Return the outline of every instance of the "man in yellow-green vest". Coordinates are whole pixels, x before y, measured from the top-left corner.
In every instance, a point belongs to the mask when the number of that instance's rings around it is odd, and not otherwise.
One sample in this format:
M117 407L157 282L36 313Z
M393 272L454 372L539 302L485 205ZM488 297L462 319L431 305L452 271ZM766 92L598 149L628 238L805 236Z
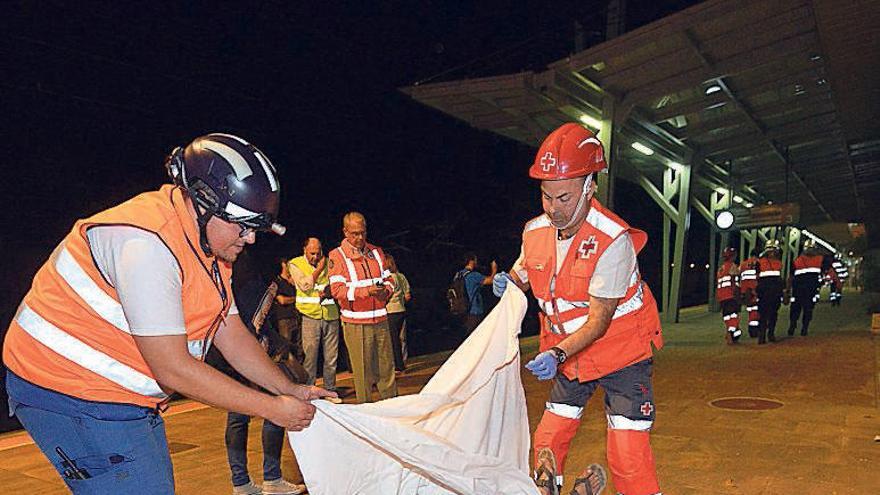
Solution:
M318 353L323 345L323 387L329 390L335 390L335 385L340 323L339 318L339 308L330 294L328 278L327 259L324 255L320 240L316 238L307 238L303 246L303 255L289 261L289 273L296 287L296 308L302 315L302 345L304 353L304 366L308 374L308 384L315 384L317 372Z

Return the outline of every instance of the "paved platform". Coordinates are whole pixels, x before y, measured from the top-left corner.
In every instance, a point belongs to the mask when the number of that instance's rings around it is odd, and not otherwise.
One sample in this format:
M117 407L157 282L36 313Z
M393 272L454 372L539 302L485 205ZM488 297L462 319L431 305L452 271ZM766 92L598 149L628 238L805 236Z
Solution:
M862 295L848 294L840 308L819 304L810 337L783 338L779 343L760 346L746 336L737 346L725 345L719 316L697 307L684 311L681 323L665 327L667 346L656 356L655 389L658 417L652 437L662 488L667 495L710 494L738 495L869 494L880 493L880 430L880 405L878 401L878 337L872 337ZM225 423L224 412L193 403L183 403L172 409L166 418L178 490L183 495L231 493L223 439ZM24 433L0 435L0 485L5 493L68 493L59 478ZM605 422L600 393L590 403L573 447L566 475L570 481L581 466L598 461L605 463ZM414 393L427 381L446 354L416 358L411 371L399 379L402 393ZM758 411L725 410L709 405L712 400L726 397L757 397L779 401L783 407ZM530 423L534 430L542 412L549 386L523 375L528 400ZM250 470L256 481L261 480L260 421L251 424ZM290 449L286 447L283 456L284 476L295 480L300 477ZM535 337L521 341L525 358L537 352ZM780 313L780 334L785 334L788 315L786 307Z

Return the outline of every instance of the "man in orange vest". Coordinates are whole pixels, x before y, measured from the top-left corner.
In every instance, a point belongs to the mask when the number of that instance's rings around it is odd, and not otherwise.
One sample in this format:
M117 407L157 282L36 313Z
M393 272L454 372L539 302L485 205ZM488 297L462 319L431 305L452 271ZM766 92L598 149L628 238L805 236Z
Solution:
M760 318L760 324L758 328L758 344L765 344L767 340L771 342L776 342L775 335L775 329L777 321L777 314L783 297L784 287L781 275L782 271L782 265L780 259L780 249L778 240L769 240L759 259L758 270L757 294Z
M741 335L739 327L739 268L735 261L737 252L733 247L726 247L722 253L723 262L717 273L716 288L716 299L721 307L722 318L726 328L726 341L730 344L736 343Z
M757 251L753 249L750 254L750 257L744 260L740 265L740 287L742 296L742 300L748 313L748 332L750 337L755 338L758 336L759 318L758 306L756 293L757 281L757 270L758 262Z
M226 134L209 134L173 151L166 164L173 182L76 223L36 275L7 332L3 351L10 408L74 493L174 494L173 473L160 412L175 391L201 402L246 415L259 416L287 429L300 430L308 426L316 409L307 401L335 395L321 389L293 384L271 360L239 317L230 287L233 262L246 245L254 243L257 231L285 232L276 221L280 189L274 166L262 152L241 138ZM239 383L202 362L212 343L236 370L271 393L262 393Z
M393 278L383 251L377 246L366 242L367 225L364 216L358 212L349 212L343 218L343 232L345 237L340 246L329 253L329 279L332 295L339 305L343 327L343 335L351 362L356 394L359 403L372 402L372 388L375 384L381 398L385 399L397 396L392 345L387 316L386 303L394 291Z
M501 272L494 278L493 291L500 296L510 281L524 290L531 289L541 310L540 353L525 366L541 380L554 380L546 410L534 435L535 465L544 474L549 467L538 453L548 448L558 462L554 467L555 476L540 475L536 481L549 494L561 486L566 456L587 402L599 385L605 390L605 409L608 423L607 440L608 462L617 491L627 495L646 495L660 492L648 433L656 415L652 384L652 343L658 350L663 344L657 306L648 286L641 279L635 255L647 244L647 234L632 227L594 199L596 174L607 168L601 143L592 132L573 122L559 127L544 140L529 171L530 177L541 181L543 214L525 224L521 254L510 273Z
M818 251L814 240L808 239L804 244L804 252L795 259L791 276L789 282L791 289L791 304L790 309L788 335L793 336L799 319L803 313L800 336L807 336L815 305L819 298L819 292L822 282L822 269L824 258Z

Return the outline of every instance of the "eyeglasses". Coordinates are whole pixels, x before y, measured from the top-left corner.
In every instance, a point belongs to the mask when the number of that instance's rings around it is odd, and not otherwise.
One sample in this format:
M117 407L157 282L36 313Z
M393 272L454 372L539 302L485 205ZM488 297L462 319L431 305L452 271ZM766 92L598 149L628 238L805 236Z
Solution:
M239 238L244 238L248 237L251 233L256 233L257 229L243 225L244 224L239 224L240 229L241 229L239 233Z

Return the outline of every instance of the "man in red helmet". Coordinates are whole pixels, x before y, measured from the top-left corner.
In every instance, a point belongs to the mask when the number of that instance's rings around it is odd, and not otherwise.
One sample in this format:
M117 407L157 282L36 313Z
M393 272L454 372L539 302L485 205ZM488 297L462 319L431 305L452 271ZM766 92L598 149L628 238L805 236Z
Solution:
M723 262L716 275L716 299L720 305L722 316L726 331L725 336L728 344L735 344L741 335L739 327L739 311L740 307L739 300L739 267L735 260L737 252L733 247L726 247L722 253Z
M494 278L493 291L500 296L510 280L524 290L531 288L541 310L540 353L525 366L541 380L555 379L545 411L534 437L535 453L549 447L557 460L555 485L561 485L566 455L577 430L585 405L599 385L605 390L605 409L608 422L607 445L608 461L617 490L626 495L646 495L660 493L648 435L656 413L651 383L653 344L658 350L663 344L657 306L649 288L641 279L635 255L646 245L647 235L623 221L594 198L596 173L607 169L602 146L593 133L578 124L566 123L545 138L528 173L541 182L543 214L525 225L521 255L509 273L501 272ZM551 482L545 478L536 480L541 487ZM536 455L535 466L545 467Z

